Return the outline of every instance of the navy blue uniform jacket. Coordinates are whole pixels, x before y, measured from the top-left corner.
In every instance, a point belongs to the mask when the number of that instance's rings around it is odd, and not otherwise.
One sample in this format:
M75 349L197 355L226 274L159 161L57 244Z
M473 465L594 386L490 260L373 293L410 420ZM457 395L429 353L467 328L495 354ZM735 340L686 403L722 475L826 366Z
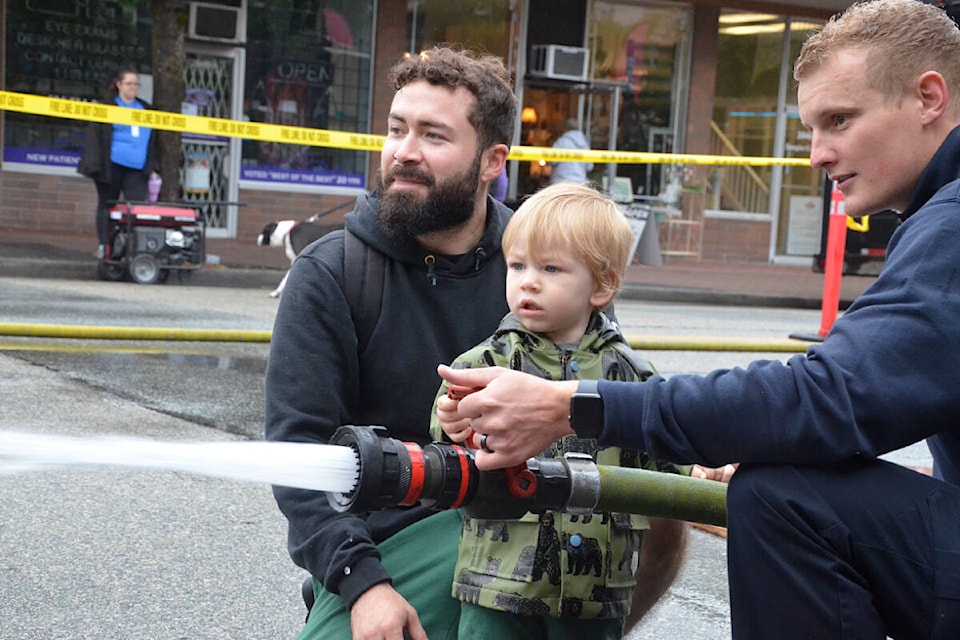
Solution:
M927 438L939 477L960 485L960 180L960 127L951 132L922 175L902 223L890 240L885 266L874 282L836 322L824 342L787 361L758 361L749 366L698 376L657 377L640 384L601 382L599 387L606 409L601 443L649 451L652 457L715 467L728 462L761 463L826 464L859 455L876 456Z

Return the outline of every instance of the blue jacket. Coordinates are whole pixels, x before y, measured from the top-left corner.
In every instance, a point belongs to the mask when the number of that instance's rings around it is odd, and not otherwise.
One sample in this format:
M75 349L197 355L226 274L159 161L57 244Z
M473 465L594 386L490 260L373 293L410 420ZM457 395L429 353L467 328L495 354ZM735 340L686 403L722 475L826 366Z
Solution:
M114 124L93 122L88 125L86 132L82 154L77 170L81 174L97 182L109 183L111 179L111 150ZM143 168L144 175L148 176L153 171L160 173L160 149L157 135L150 135L149 139L146 162ZM138 100L145 109L153 109L152 105L146 102Z
M902 223L890 240L885 266L877 279L837 321L823 343L787 361L757 361L746 367L699 376L655 377L644 383L601 382L598 388L604 400L606 421L600 442L647 451L656 458L715 467L727 462L762 463L827 464L859 455L876 456L927 438L938 473L949 482L960 485L960 273L960 127L951 132L922 175Z

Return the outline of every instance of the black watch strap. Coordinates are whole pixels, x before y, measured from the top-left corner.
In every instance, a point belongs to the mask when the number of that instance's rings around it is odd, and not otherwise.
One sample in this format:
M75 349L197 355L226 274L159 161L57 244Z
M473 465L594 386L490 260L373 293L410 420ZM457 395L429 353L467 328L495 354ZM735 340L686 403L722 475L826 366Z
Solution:
M598 390L598 380L581 380L576 391L571 397L569 420L571 427L579 438L598 438L604 424L604 413L603 402Z

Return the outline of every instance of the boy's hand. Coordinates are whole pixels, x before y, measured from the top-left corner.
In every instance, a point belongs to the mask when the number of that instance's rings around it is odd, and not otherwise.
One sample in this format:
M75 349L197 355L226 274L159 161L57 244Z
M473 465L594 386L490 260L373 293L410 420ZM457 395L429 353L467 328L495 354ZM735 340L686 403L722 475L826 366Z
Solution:
M437 419L447 437L453 442L460 443L467 439L472 433L469 419L460 417L458 410L459 403L462 396L454 398L449 393L438 398L436 413Z
M694 465L691 474L692 477L727 483L729 482L740 463L728 464L718 468L709 468L698 465Z

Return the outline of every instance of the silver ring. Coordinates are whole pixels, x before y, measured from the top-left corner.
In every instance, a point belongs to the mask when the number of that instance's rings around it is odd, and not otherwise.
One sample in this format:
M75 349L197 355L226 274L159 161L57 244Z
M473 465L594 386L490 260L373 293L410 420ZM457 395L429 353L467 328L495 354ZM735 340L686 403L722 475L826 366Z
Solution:
M392 159L399 161L395 152L392 157L394 158Z
M493 450L488 447L487 442L488 434L482 434L480 440L480 446L482 450L488 453L493 453Z

